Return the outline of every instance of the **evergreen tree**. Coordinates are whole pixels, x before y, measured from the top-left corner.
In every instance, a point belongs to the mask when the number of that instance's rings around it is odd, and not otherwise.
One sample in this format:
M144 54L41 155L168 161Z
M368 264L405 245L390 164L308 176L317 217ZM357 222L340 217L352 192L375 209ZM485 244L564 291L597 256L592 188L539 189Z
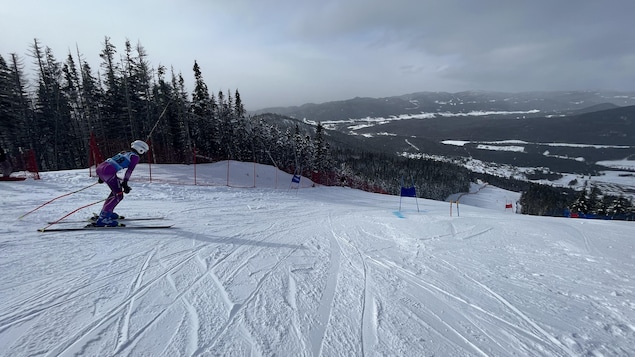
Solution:
M297 169L299 165L298 158L297 149L294 137L294 134L288 126L285 131L278 137L275 148L277 149L275 152L275 157L279 159L282 169L288 172L292 173Z
M634 208L630 200L625 198L622 194L618 197L610 197L609 202L607 205L607 216L619 219L627 219L631 220L635 219L635 215L633 215L633 210Z
M235 97L235 103L234 107L235 109L235 116L239 118L244 118L246 112L239 93L237 89L236 89L234 97Z
M602 194L601 190L595 185L592 185L589 194L587 198L587 203L589 211L587 212L589 213L601 215L605 212L606 207L601 196Z
M11 112L13 113L17 129L14 133L14 145L20 148L34 149L35 139L38 134L38 129L35 125L32 107L32 102L26 90L27 83L23 74L23 65L17 54L11 54L11 60L9 72L12 85L10 95L12 106Z
M61 89L61 93L64 97L65 101L68 105L69 114L68 121L71 128L75 134L67 138L73 142L73 152L78 154L82 152L87 152L87 147L89 135L89 130L87 121L84 115L84 103L81 90L81 85L80 76L72 56L70 52L62 67ZM79 164L84 163L84 155L78 155L82 157L76 158Z
M189 134L193 143L199 151L201 151L207 155L212 155L215 147L215 142L213 134L214 130L213 113L213 108L208 88L203 79L201 69L195 60L193 68L195 81L192 95L191 112L191 124L189 127Z
M574 213L583 214L587 214L591 212L589 201L586 191L586 189L583 189L579 194L576 199L572 204L571 207L571 211Z
M102 106L104 95L98 78L93 75L90 65L86 62L84 62L81 67L81 84L80 88L83 101L83 114L87 124L88 131L94 133L97 137L105 138L107 132L103 121Z
M173 90L170 84L165 78L167 69L163 66L159 66L157 69L157 76L158 82L152 89L155 111L153 115L154 119L159 121L151 137L152 148L151 152L154 158L151 160L157 162L158 157L162 157L165 160L168 156L168 148L165 143L169 142L168 131L166 125L167 121L166 117L170 115Z
M332 169L332 163L329 156L329 146L328 142L324 136L324 129L320 121L317 123L314 142L314 150L313 169L319 172L323 172Z
M271 162L272 158L269 157L268 150L268 146L275 141L271 136L271 132L267 125L258 117L249 117L247 126L250 130L251 144L251 150L254 161L260 163L275 164Z
M50 48L46 47L43 51L36 39L31 50L39 70L39 82L36 98L35 112L36 124L41 133L36 144L36 151L43 156L45 167L56 170L72 168L81 164L81 159L86 155L79 155L81 148L76 147L74 138L78 135L72 124L72 119L70 113L70 105L61 90L61 65L56 61Z
M20 127L19 111L17 110L19 107L15 93L16 92L11 71L3 57L0 54L0 146L6 149L8 147L17 143L17 138Z
M180 156L179 161L185 163L192 163L192 145L189 133L190 111L190 105L188 101L188 95L185 89L184 80L180 72L179 73L174 84L175 94L174 92L176 111L176 121L178 124L178 139L175 143L175 152L180 152Z
M152 124L151 116L152 112L151 87L151 76L149 64L146 58L147 54L143 47L139 42L134 49L128 39L125 43L125 53L123 67L123 83L124 95L126 99L126 109L132 138L144 137L144 133L148 133Z
M121 77L118 63L115 62L116 48L111 42L109 37L105 37L103 51L99 54L102 61L101 66L104 70L103 93L102 107L104 108L102 119L104 128L109 132L117 132L118 141L110 140L106 144L106 152L115 152L121 149L125 143L131 142L133 139L129 116L127 112L128 105L127 104L123 81Z
M218 121L219 148L218 157L228 159L234 159L233 146L233 133L231 111L230 112L231 107L226 99L223 92L219 90L218 95L217 119Z
M71 115L74 120L79 123L83 120L83 113L84 113L79 73L71 54L69 53L62 67L63 80L61 89L67 100L71 110Z

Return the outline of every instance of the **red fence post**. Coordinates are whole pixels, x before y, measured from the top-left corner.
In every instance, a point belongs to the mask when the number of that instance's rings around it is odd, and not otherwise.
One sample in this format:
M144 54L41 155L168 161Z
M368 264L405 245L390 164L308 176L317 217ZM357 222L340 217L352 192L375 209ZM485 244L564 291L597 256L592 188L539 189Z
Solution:
M27 153L28 156L26 162L26 167L27 171L33 173L33 176L34 180L39 180L40 178L36 160L35 151L31 148Z
M95 136L93 132L91 132L89 143L89 176L92 177L92 166L95 165L95 166L104 161L103 157L101 153L97 144Z

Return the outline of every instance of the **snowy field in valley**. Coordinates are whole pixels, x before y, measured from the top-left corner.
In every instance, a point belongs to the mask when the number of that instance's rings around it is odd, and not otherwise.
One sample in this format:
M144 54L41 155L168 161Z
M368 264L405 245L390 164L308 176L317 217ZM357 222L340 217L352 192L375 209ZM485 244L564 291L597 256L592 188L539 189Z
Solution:
M107 186L96 185L50 203L22 219L18 217L57 196L86 187L96 181L84 170L41 173L42 179L0 183L0 356L9 356L457 356L635 356L635 222L627 222L538 217L515 214L503 207L517 196L489 187L463 197L459 216L450 214L450 203L420 199L404 198L399 213L399 197L375 194L339 187L313 187L303 178L301 189L289 189L291 176L258 166L233 164L229 176L224 163L197 166L197 187L192 182L193 165L152 165L152 183L147 165L139 165L131 183L132 190L116 211L129 217L167 216L161 221L131 221L128 226L173 223L173 228L157 230L111 229L40 233L36 230L76 209L107 197ZM78 221L98 212L101 202L72 214L66 221ZM84 223L60 223L52 227L80 227Z

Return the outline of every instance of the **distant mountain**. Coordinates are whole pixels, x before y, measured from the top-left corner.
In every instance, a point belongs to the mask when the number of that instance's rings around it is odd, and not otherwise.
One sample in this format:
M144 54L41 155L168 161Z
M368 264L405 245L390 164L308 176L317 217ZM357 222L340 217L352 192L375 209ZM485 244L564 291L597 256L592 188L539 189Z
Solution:
M275 113L280 116L276 120L282 123L293 123L308 128L321 122L329 136L341 145L398 155L419 155L458 160L479 160L497 165L507 165L518 168L533 168L550 178L555 173L572 173L585 174L607 169L597 165L597 161L635 159L635 93L591 91L508 93L470 91L457 93L423 92L385 98L356 98L340 101L283 108L269 108L255 113Z
M590 107L586 107L582 109L571 111L566 114L570 115L581 114L594 112L607 110L619 108L620 106L616 105L612 103L602 103Z
M616 106L624 106L635 105L635 92L579 91L506 93L502 92L467 91L458 93L436 92L422 92L383 98L359 98L315 104L311 103L300 106L269 108L256 111L251 114L275 113L299 119L305 119L313 121L326 121L406 115L429 113L509 112L533 112L527 114L535 116L559 115L581 110L598 105L612 104Z

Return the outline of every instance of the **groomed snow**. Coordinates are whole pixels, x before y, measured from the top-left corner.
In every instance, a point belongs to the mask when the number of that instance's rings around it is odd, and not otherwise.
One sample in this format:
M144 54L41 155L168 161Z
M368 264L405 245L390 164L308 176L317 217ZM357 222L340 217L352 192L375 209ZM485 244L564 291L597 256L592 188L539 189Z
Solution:
M488 209L464 204L450 216L449 203L419 199L419 213L413 198L404 198L398 213L399 197L374 194L346 188L311 187L290 190L290 175L257 173L257 188L248 188L254 180L253 164L232 166L232 179L217 173L218 165L198 165L199 186L190 185L192 166L153 165L154 182L149 183L147 167L139 167L130 193L116 211L134 217L166 215L174 227L166 230L122 230L37 233L37 229L75 209L106 197L108 190L101 184L52 202L20 220L19 216L53 198L95 183L86 170L41 173L40 181L0 182L0 356L212 356L583 356L635 356L635 277L634 223L537 217L514 214L497 203ZM73 214L68 220L84 218L99 210L99 203ZM484 190L493 200L508 201L491 190ZM242 188L222 186L226 182Z

